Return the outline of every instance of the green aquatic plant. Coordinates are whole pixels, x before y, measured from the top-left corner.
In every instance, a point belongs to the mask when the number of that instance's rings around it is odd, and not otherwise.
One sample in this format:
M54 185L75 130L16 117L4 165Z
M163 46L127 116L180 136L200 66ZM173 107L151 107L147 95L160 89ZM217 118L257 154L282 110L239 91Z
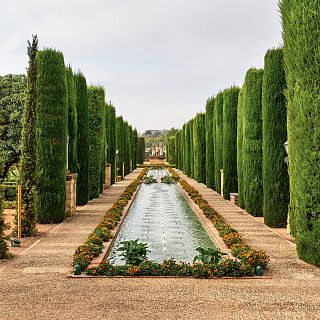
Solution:
M121 254L120 255L124 257L126 264L127 265L131 265L138 266L144 261L147 259L147 252L148 252L146 243L138 243L139 239L135 239L137 240L133 240L123 241L119 243L123 246L121 246L116 250L121 252Z
M227 254L222 252L218 249L214 248L205 248L199 247L195 250L199 252L199 255L195 256L193 262L199 261L205 264L219 263L222 259L223 256Z
M175 179L173 177L166 175L165 176L161 178L161 183L171 184L175 183Z

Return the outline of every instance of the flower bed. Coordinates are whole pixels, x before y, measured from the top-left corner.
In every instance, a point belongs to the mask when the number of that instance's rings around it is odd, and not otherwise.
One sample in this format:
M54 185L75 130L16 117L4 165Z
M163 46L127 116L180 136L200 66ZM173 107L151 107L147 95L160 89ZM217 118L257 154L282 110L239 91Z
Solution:
M222 238L226 244L228 248L230 248L233 255L245 263L245 264L254 268L258 266L266 268L269 261L269 258L266 253L260 250L256 250L252 248L244 242L238 232L228 224L226 222L225 218L220 215L215 209L211 207L208 203L196 189L189 185L186 181L181 179L174 170L169 168L169 171L174 178L176 179L191 198L201 209L206 216L210 219Z
M107 262L99 265L99 266L87 269L86 274L93 276L166 276L189 277L202 278L225 277L234 277L253 276L255 273L254 268L247 265L241 261L237 261L229 259L225 259L218 263L210 264L195 263L191 264L187 263L178 263L172 259L159 263L147 260L143 262L138 266L129 265L119 266L115 266Z
M142 181L148 169L142 170L137 179L132 182L125 190L122 194L113 205L106 213L97 226L93 231L87 238L76 250L74 254L73 262L73 266L79 265L82 271L86 269L90 262L102 252L103 248L103 242L109 241L112 237L111 230L115 228L118 224L121 216L124 209Z

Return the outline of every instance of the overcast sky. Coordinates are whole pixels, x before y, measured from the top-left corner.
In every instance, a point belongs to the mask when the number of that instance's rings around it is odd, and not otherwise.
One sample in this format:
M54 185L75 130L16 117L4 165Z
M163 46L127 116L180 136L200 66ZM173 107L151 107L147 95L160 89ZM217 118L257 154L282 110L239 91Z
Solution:
M74 69L80 69L86 77L88 83L105 85L107 99L114 103L118 115L123 115L140 133L148 129L160 129L180 126L199 112L204 110L206 99L219 91L234 84L241 86L247 69L251 67L263 67L263 58L267 49L281 45L281 24L276 0L90 0L2 0L0 12L0 74L15 73L24 73L27 65L26 42L34 34L38 34L40 48L51 47L61 50L64 54L65 62L71 64Z

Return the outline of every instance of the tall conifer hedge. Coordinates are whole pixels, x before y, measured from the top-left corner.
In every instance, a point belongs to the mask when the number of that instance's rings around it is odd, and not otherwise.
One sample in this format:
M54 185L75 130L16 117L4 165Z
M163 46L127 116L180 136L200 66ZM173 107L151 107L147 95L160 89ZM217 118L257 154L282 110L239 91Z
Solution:
M267 52L265 56L264 75L263 79L262 100L263 134L263 207L264 222L271 227L285 227L287 224L287 216L289 201L289 183L288 168L284 161L286 155L283 145L287 138L287 124L286 103L284 93L286 86L282 49L272 49Z
M238 98L240 89L237 87L232 87L223 91L223 158L224 180L224 199L230 199L230 193L237 192L238 188L237 169L237 112Z
M206 182L206 169L205 165L206 161L206 148L205 117L205 113L198 113L195 118L193 122L193 129L194 151L194 173L195 179L199 182Z
M190 126L188 122L185 126L185 132L184 151L184 156L185 158L184 163L185 165L184 170L186 175L189 176L190 176L191 172L191 167L190 169L191 164L190 159L191 155L190 150L191 152L191 137Z
M97 198L100 193L101 189L101 171L102 155L104 152L104 146L105 136L104 138L105 114L104 106L105 104L105 95L104 88L99 86L88 86L88 96L89 118L89 141L90 145L89 152L89 199Z
M186 127L185 123L182 127L180 134L181 134L180 139L181 158L181 168L184 172L185 170L185 160L186 162L185 155L185 125Z
M214 97L212 97L207 100L206 107L206 183L207 187L212 188L214 188L215 175L214 166L214 142L213 131L214 111L214 107L215 101Z
M243 120L243 161L242 165L243 171L244 195L245 207L247 212L255 216L262 216L263 214L262 208L263 200L262 169L262 91L263 69L248 69L245 79L245 85L243 95L243 108L242 112Z
M124 160L125 162L124 155L124 151L125 153L124 147L125 143L124 142L124 124L122 116L118 116L120 117L116 117L116 144L118 152L117 160L118 158L117 169L118 170L117 174L124 178L123 174L122 173L122 167Z
M68 94L67 98L68 106L68 134L69 138L68 149L68 168L71 173L77 173L77 131L78 125L77 120L76 97L76 87L74 78L73 73L71 67L67 67L66 70L67 80Z
M319 166L320 160L320 97L319 93L320 79L320 52L319 48L320 38L320 32L319 23L320 19L319 0L281 0L280 7L283 24L284 56L287 86L286 96L287 100L288 124L289 161L290 187L290 208L289 213L291 230L296 238L297 248L299 256L306 261L320 266L320 208L319 204L320 174Z
M65 185L66 181L67 139L67 118L68 114L67 97L67 86L64 59L62 53L51 49L47 49L37 53L37 101L36 138L37 142L36 146L37 162L36 168L38 180L36 196L36 203L38 218L41 223L57 223L64 220L66 196Z
M221 191L221 174L220 170L223 169L223 93L219 92L216 97L215 101L214 114L214 131L215 135L214 140L214 151L215 183L215 188L218 193L222 192Z
M190 177L193 178L194 178L194 141L193 137L194 133L193 126L194 119L192 119L189 121L190 139Z
M26 101L23 112L21 145L20 172L20 181L22 188L22 220L21 229L23 237L29 236L35 236L37 231L36 224L35 195L35 190L37 181L35 167L36 169L36 89L37 91L36 82L37 76L36 59L36 55L38 51L38 39L36 35L33 38L31 44L28 40L28 48L29 64L27 72L27 94Z
M76 91L76 98L77 120L78 125L77 136L77 170L78 174L77 181L77 188L76 192L77 200L77 205L84 205L88 202L89 198L89 123L88 100L87 87L86 80L82 73L78 72L74 76Z
M245 83L239 93L237 111L237 166L238 188L238 202L240 207L243 208L245 207L244 198L244 193L243 172L243 94L245 85Z
M110 103L110 147L109 145L110 155L111 171L111 184L115 184L116 174L116 120L115 109Z

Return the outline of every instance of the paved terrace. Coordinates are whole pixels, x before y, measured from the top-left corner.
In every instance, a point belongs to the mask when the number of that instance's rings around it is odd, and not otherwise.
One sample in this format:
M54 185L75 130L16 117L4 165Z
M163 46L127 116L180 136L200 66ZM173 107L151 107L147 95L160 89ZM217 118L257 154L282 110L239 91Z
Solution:
M0 263L0 319L7 320L21 319L25 320L44 319L50 320L87 319L221 319L320 319L320 270L301 261L296 256L294 244L284 239L258 221L223 199L215 192L177 172L200 192L240 233L247 242L255 247L265 250L271 257L271 269L272 279L219 279L207 280L162 278L158 279L144 278L100 278L74 279L66 278L66 273L70 268L73 252L98 222L103 214L131 181L140 173L138 168L124 180L116 184L106 191L98 198L78 210L75 216L53 229L46 237L42 238L23 254L9 262Z

